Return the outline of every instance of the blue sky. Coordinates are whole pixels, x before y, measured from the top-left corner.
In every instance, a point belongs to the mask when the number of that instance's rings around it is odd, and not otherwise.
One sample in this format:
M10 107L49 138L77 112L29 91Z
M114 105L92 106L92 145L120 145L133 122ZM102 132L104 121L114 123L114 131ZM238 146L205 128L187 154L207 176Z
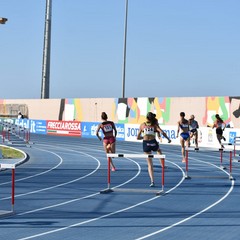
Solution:
M126 67L126 80L125 97L163 97L240 96L239 88L240 70L240 0L129 0L128 13L128 25ZM125 0L52 0L52 24L50 98L95 98L122 97L122 78L124 34ZM46 0L0 0L0 17L8 17L8 22L4 25L0 25L0 52L1 56L0 75L1 82L0 99L39 99L41 94L42 63L45 11Z

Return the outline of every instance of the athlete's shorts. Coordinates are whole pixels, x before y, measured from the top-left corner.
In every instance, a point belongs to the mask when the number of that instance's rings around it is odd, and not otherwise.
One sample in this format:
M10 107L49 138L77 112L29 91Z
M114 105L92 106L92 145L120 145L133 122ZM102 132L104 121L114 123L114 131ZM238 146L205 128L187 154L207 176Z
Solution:
M159 150L159 145L157 141L155 140L157 139L152 139L154 140L143 140L143 151L146 152L156 151Z
M222 135L223 133L223 132L222 128L216 128L216 134Z
M187 140L190 136L188 132L184 132L179 135L185 140Z
M116 140L116 138L114 137L105 137L104 136L103 141L106 145L114 143Z
M190 132L192 133L196 133L197 131L197 129L191 129Z

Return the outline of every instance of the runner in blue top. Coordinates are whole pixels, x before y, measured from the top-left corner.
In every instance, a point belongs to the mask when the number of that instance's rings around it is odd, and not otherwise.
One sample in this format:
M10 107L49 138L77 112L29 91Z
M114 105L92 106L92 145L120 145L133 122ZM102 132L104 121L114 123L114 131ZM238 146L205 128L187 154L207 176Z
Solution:
M182 156L183 157L182 162L184 162L186 161L185 156L185 147L188 142L190 138L189 129L189 121L185 118L185 114L186 113L182 112L180 114L180 122L179 120L177 124L178 124L177 137L179 136L179 132L181 131L180 136L180 140Z

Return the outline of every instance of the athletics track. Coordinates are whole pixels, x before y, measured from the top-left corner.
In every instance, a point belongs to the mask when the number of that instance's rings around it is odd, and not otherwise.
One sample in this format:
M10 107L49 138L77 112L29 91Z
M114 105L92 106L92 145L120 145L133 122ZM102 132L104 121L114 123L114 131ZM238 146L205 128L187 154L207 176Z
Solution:
M149 181L146 159L132 159L118 158L114 159L117 171L111 173L111 185L114 189L117 185L130 191L113 192L108 194L100 194L101 190L107 187L107 160L101 143L96 139L86 139L39 135L32 135L31 139L34 143L31 148L27 147L18 147L29 155L29 160L16 168L15 207L15 214L4 218L0 218L0 238L6 240L34 239L45 240L114 239L161 239L165 240L194 239L219 239L238 239L240 235L239 221L240 213L239 163L234 161L232 174L235 180L229 180L228 170L220 169L219 151L209 151L189 152L189 167L188 174L192 179L184 179L185 165L181 162L180 147L169 144L161 146L166 157L165 184L165 195L157 196L150 192L144 192L144 189L149 190ZM11 208L11 171L6 170L0 172L0 210ZM117 142L117 152L136 154L142 153L142 143ZM161 189L161 169L158 159L154 159L156 189ZM228 155L224 153L223 164L228 168Z

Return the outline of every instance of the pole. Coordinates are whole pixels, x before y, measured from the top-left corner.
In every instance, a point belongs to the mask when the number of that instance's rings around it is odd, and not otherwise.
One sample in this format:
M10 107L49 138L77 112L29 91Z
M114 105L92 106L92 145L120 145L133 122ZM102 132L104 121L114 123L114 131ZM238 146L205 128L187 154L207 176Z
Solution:
M164 191L165 177L165 159L163 158L161 159L162 167L162 191Z
M125 9L125 19L124 36L124 51L123 56L124 54L123 59L123 67L122 84L122 98L125 98L125 80L126 64L126 51L127 35L127 24L128 20L127 22L128 16L128 0L126 0Z
M50 78L50 59L51 39L51 22L52 4L52 0L46 0L46 4L45 21L44 41L43 56L42 76L41 96L41 99L45 99L49 98L49 94Z
M15 197L15 169L12 169L12 211L14 211Z
M233 180L232 173L232 151L230 151L229 158L229 162L230 160L229 165L229 179L232 180Z
M111 169L110 162L111 158L109 156L108 158L108 189L110 189L110 184L111 180L110 173L111 175L110 167Z

